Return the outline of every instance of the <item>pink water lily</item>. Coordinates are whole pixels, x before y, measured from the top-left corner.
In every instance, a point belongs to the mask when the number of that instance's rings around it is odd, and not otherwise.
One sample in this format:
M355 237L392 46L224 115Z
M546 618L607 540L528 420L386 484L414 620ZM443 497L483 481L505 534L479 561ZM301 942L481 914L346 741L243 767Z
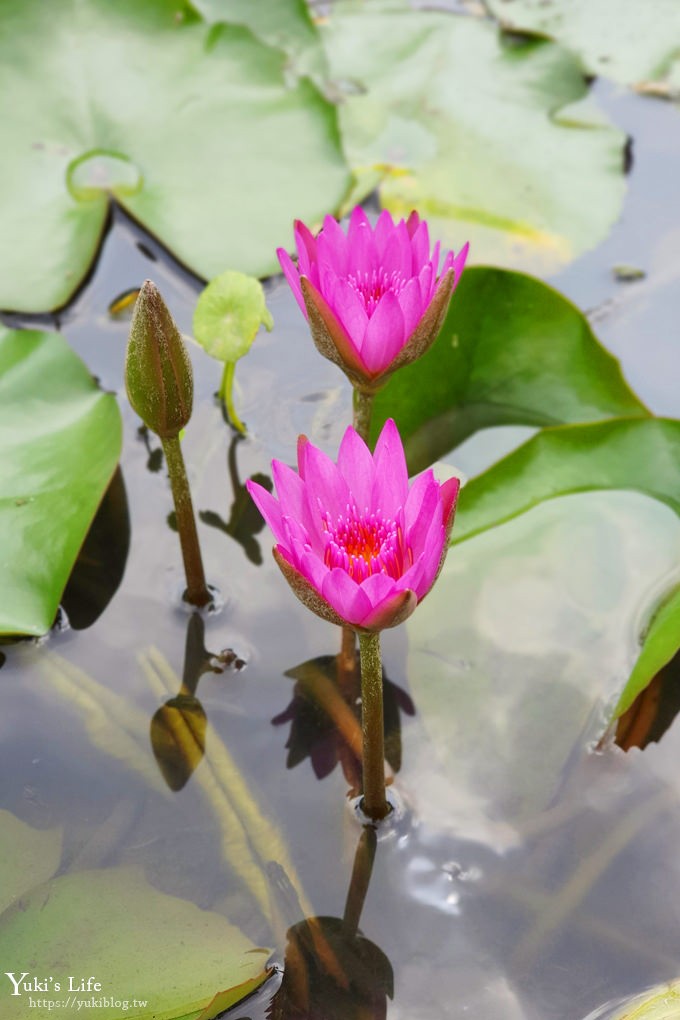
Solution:
M422 355L437 337L467 257L468 244L457 254L446 252L440 269L440 243L431 248L427 223L415 213L395 224L388 210L381 212L374 229L359 206L351 214L347 235L333 217L327 216L317 237L300 221L295 222L297 266L284 249L277 249L280 264L303 313L307 316L317 349L344 370L354 385L368 393L377 390L394 370Z
M336 463L302 436L298 445L298 472L275 459L272 466L278 500L259 484L248 481L248 490L276 537L275 559L297 596L318 615L338 625L349 625L360 631L376 632L406 620L431 588L444 561L459 487L457 478L440 485L430 469L422 474L410 486L401 438L393 421L387 420L372 454L352 426L345 432Z

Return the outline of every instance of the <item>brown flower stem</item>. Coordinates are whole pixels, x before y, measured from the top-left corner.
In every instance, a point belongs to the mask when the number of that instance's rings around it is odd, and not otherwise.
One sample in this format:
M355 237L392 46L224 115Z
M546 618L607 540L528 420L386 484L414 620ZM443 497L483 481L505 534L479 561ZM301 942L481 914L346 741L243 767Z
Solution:
M184 600L200 608L206 606L212 599L206 583L192 500L183 457L178 436L161 439L170 479L187 584Z
M383 819L389 811L385 793L383 693L382 666L380 646L380 638L378 633L359 633L361 672L363 749L363 795L361 806L364 813L375 822Z
M355 854L352 874L346 900L343 918L349 932L356 935L370 881L374 862L377 844L377 837L375 828L371 826L364 826Z
M372 411L374 396L373 394L363 392L355 388L353 392L353 426L355 430L368 446L369 441Z

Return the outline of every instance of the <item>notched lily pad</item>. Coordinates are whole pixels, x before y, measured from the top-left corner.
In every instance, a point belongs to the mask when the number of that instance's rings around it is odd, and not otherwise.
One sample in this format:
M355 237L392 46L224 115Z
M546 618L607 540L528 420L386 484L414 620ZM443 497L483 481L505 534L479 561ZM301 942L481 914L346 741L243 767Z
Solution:
M578 55L586 71L629 85L648 79L661 85L673 68L679 69L677 40L680 36L680 6L673 0L656 0L652 3L622 3L618 0L553 0L547 4L544 0L487 0L488 7L508 29L543 33L554 38Z
M340 203L349 185L349 173L339 146L336 110L309 80L286 81L286 54L259 41L243 25L207 25L185 0L117 0L66 0L55 9L39 0L0 0L0 91L8 98L4 115L5 156L0 167L0 205L4 226L0 247L0 307L31 313L63 306L83 281L96 255L112 197L199 276L213 277L227 265L258 276L276 271L275 246L288 243L295 215L313 222Z

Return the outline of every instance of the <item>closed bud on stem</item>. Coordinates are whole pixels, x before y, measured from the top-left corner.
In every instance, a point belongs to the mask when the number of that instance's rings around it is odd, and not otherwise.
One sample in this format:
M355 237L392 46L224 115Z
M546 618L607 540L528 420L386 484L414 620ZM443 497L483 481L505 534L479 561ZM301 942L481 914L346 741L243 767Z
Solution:
M187 424L191 415L193 399L193 375L190 359L179 331L155 284L147 279L141 288L136 303L128 343L125 368L126 388L131 405L147 427L162 439L175 438Z

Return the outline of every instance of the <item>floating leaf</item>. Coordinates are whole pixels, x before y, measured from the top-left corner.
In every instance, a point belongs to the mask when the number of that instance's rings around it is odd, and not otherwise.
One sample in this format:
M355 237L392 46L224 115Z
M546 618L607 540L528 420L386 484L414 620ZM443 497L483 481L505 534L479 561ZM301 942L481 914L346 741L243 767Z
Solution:
M285 51L288 55L297 73L321 77L325 69L325 62L319 37L305 0L277 0L273 3L268 0L190 0L192 6L208 21L244 25L262 40Z
M646 411L624 381L617 361L599 345L585 317L574 305L552 288L524 274L489 268L466 268L453 298L447 318L436 343L424 357L395 374L375 399L372 431L375 438L387 417L394 417L403 436L411 470L420 470L479 429L502 424L548 425L613 417L645 415Z
M242 273L228 270L212 280L199 296L193 320L194 337L209 355L223 362L235 362L247 354L262 324L269 332L274 327L273 319L267 307L263 288L259 280Z
M677 39L680 35L680 8L675 0L654 0L654 4L626 3L614 0L554 0L550 3L540 0L487 0L488 7L500 20L502 25L512 31L538 32L553 37L580 57L585 71L629 85L648 80L659 82L664 80L674 66L679 67Z
M680 648L680 586L676 586L661 602L656 608L643 636L642 651L617 704L613 716L617 719L632 705L636 698L649 684L657 674L673 657Z
M33 312L63 305L83 281L96 254L112 197L194 271L210 279L228 265L259 276L278 270L274 247L289 240L294 216L313 222L340 203L350 179L339 145L336 112L307 78L292 86L285 81L285 54L261 43L244 27L204 24L185 0L117 0L65 0L56 10L38 0L0 0L0 91L9 98L4 115L5 154L0 169L0 200L4 229L0 243L0 307Z
M0 330L0 432L3 454L0 470L0 541L3 568L0 589L0 634L43 634L51 627L72 567L115 468L121 448L121 418L114 396L100 392L84 366L59 334Z
M215 1015L206 1011L219 990L222 1010L242 1000L266 979L268 950L255 948L248 938L221 916L154 889L136 869L118 868L79 872L60 876L25 895L0 917L0 954L8 971L23 974L29 960L35 974L50 975L61 985L58 996L62 1002L69 997L69 975L93 975L102 988L94 991L94 999L109 1000L96 1009L101 1020L117 1020L123 1014L131 1020L194 1020ZM28 995L2 997L5 1020L29 1020L35 1010L30 1008ZM80 999L90 1000L93 991L81 993ZM55 989L49 988L47 998L56 999Z
M598 423L545 429L464 487L461 493L456 523L452 536L454 544L508 520L546 500L572 493L603 489L635 490L664 502L680 515L680 420L646 418Z
M587 86L575 57L546 39L506 39L491 21L438 11L411 10L407 3L373 1L369 4L337 3L322 28L332 77L346 92L340 108L341 129L347 157L359 180L354 199L380 185L381 204L400 216L415 208L429 220L433 234L457 250L469 238L474 258L543 269L563 264L604 237L618 216L623 194L623 137L586 98Z

